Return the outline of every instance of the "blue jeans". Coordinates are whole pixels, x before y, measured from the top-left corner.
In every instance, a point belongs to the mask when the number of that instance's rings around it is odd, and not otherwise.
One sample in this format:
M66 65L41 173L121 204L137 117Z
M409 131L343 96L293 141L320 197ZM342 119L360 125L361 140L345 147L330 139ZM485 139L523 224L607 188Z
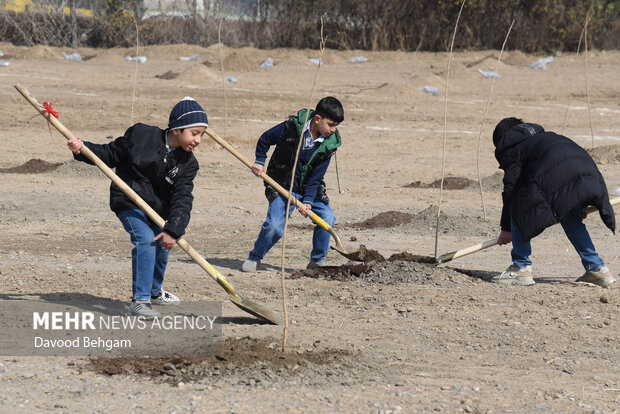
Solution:
M270 203L268 208L267 217L261 228L253 249L249 254L249 259L255 261L262 260L265 255L278 241L282 236L284 232L285 214L287 199L282 196L279 196ZM327 231L321 228L317 225L314 229L313 238L313 248L311 252L311 260L318 262L324 262L329 249L330 235ZM334 225L336 218L330 206L319 201L315 200L311 210L331 226ZM289 218L295 208L295 205L291 202L289 213ZM299 194L292 193L295 198L301 199Z
M144 212L137 209L131 209L119 212L118 217L125 229L131 235L131 241L134 245L132 252L132 296L135 301L149 300L153 297L158 296L161 291L164 275L168 260L169 252L162 247L159 241L152 240L163 230L149 222Z
M583 223L580 209L576 209L563 218L560 222L567 237L579 255L583 266L586 271L595 271L604 266L604 262L597 253L585 225ZM531 253L531 245L530 241L524 241L513 222L511 220L512 249L511 254L513 262L517 267L522 268L532 263L529 257Z

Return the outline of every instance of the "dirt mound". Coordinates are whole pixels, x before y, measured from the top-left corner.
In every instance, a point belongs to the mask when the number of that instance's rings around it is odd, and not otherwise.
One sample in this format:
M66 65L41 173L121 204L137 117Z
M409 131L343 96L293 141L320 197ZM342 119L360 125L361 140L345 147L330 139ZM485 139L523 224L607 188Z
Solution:
M444 182L444 189L449 190L461 190L463 189L475 191L479 191L479 186L478 182L465 177L445 177ZM492 192L497 191L501 191L503 187L503 171L497 171L497 172L489 176L482 178L482 184L483 190ZM402 186L405 188L439 188L441 183L440 178L430 183L424 183L418 180Z
M620 145L608 145L592 148L586 150L594 160L597 164L620 164Z
M425 86L431 86L436 87L441 89L445 88L445 83L446 83L445 79L436 74L432 72L425 72L419 75L418 75L413 78L412 83L415 85L416 89Z
M178 77L178 81L184 84L210 84L221 83L222 79L215 71L210 69L203 64L195 64L190 67L182 72Z
M292 351L282 352L278 341L269 339L259 340L247 338L225 340L223 344L223 355L191 358L171 357L126 357L92 358L84 368L106 376L136 374L176 385L183 383L196 383L220 386L241 385L258 386L270 386L276 383L291 385L296 384L315 386L329 383L335 379L344 384L354 384L363 379L367 373L364 367L360 367L354 355L346 351L330 349L318 350L321 341L315 341L312 349L304 351Z
M136 56L136 48L123 48L115 47L117 48L97 49L96 56L92 60L95 62L106 62L119 61L123 60L128 56ZM140 55L144 55L143 51L138 50Z
M453 62L450 66L450 75L451 79L460 80L478 80L482 77L477 71L477 69L467 67L466 65L458 62ZM454 89L452 83L450 86L450 90Z
M365 245L360 245L359 249L353 252L344 255L350 260L367 263L381 261L385 260L381 254L375 250L367 249Z
M429 206L428 208L414 215L413 214L394 211L383 212L369 219L351 225L351 227L366 230L380 228L386 228L398 226L402 226L403 231L425 232L436 227L437 223L437 212L438 210L436 206ZM492 223L488 221L484 221L482 217L474 217L461 214L457 216L448 216L442 210L439 222L440 228L443 233L456 232L464 232L470 234L490 235L496 231L497 223Z
M177 78L179 75L179 73L171 71L168 71L160 75L156 75L155 77L159 79L169 80Z
M97 167L80 161L74 160L73 160L60 164L58 168L54 170L52 174L64 176L95 177L105 177L104 173Z
M32 47L19 47L14 50L15 58L20 59L43 61L61 61L65 60L65 59L61 52L57 49L46 46L41 45L37 45Z
M54 170L59 167L63 163L49 163L43 160L39 159L30 159L25 163L19 166L7 168L0 168L0 173L34 174L42 173Z
M294 280L303 276L312 278L347 282L356 281L374 284L396 284L405 283L421 285L433 285L437 286L451 284L475 284L474 280L469 277L450 268L440 268L430 263L434 259L414 255L404 252L394 255L386 261L382 261L375 263L359 263L340 266L331 266L309 270L299 270L290 277Z
M464 189L476 183L474 181L464 177L445 177L444 179L443 188L449 190L457 190ZM402 187L409 188L439 188L441 185L441 179L438 179L429 184L425 184L420 181L415 181L411 183Z
M174 61L179 61L179 57L188 57L197 54L201 57L214 54L213 51L207 51L207 49L201 46L185 44L175 44L171 45L152 45L145 47L141 47L139 50L140 55L144 55L151 59ZM135 55L135 47L132 53L132 55Z
M217 45L212 49L208 49L208 53L205 53L205 59L202 63L213 71L221 71L221 65L223 60L224 72L251 72L265 70L259 65L271 56L270 52L248 47L236 49L232 49L224 47L220 57L220 51Z
M446 234L450 233L467 234L486 236L491 235L496 233L498 229L498 224L494 222L486 221L481 217L468 216L461 214L454 216L449 216L442 210L439 221L439 226L440 232ZM437 222L437 206L429 206L428 208L413 216L411 220L403 225L403 231L419 232L427 232L436 228Z
M388 261L378 263L363 275L363 280L370 283L381 284L391 284L406 283L420 285L432 285L437 286L459 284L468 284L472 285L477 283L469 277L463 274L449 268L440 268L433 265L411 261Z
M534 62L536 59L529 57L521 51L515 50L516 51L504 52L502 60L504 63L515 66L527 66Z
M394 211L387 211L389 212L384 212L358 223L353 224L352 227L357 228L364 229L385 228L394 227L410 221L413 217L413 215L409 213L405 213Z

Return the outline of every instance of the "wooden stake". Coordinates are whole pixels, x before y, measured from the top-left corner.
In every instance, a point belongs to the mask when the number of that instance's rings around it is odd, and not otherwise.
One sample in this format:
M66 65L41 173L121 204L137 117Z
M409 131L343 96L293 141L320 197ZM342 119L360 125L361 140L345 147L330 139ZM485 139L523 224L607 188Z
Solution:
M223 45L221 42L221 30L223 19L223 17L220 21L218 28L218 41L220 52L220 64L222 76L223 89L224 93L225 111L225 119L224 134L224 138L228 137L227 136L228 114L227 107L228 109L227 97L227 93L226 82L224 73L223 52Z
M288 318L285 283L285 251L287 230L290 207L297 163L298 162L300 149L303 141L303 127L302 129L302 137L300 137L293 166L291 177L291 181L289 189L289 193L291 197L288 198L285 212L285 226L282 240L281 267L281 281L283 300L284 325L282 351L285 352L289 326L288 323ZM321 17L321 38L319 52L319 63L315 75L306 114L303 125L305 126L308 120L310 107L313 100L316 87L325 49L326 40L323 31L323 17Z
M482 132L484 128L488 112L496 78L493 76L490 92L487 100L485 112L480 128L479 133L477 147L477 155L476 162L480 194L483 212L483 217L486 222L487 218L481 179L480 168L480 148ZM497 73L500 61L511 30L515 22L515 19L513 19L503 43L495 68L495 73Z
M435 240L435 259L437 259L438 249L438 241L439 223L441 208L442 197L445 172L445 153L447 134L447 117L448 95L450 68L453 47L458 25L464 5L466 0L464 0L459 11L451 41L449 53L446 80L445 102L444 109L444 124L442 150L442 161L441 178L439 199L437 216Z
M584 37L585 59L585 81L587 102L589 122L590 129L591 135L591 147L594 148L594 137L592 121L591 112L591 107L589 91L588 72L588 50L587 39L589 18L586 18L586 21L584 29Z
M573 72L571 80L571 88L570 86L568 101L564 116L563 122L560 133L562 136L564 133L564 129L567 121L567 117L569 109L571 103L572 93L574 87L574 83L577 64L578 56L580 52L580 48L585 30L585 26L581 32L578 44L578 46L575 58L575 62L573 66Z
M133 86L131 106L131 120L130 125L134 125L134 117L135 97L137 81L138 71L138 67L139 61L138 63L139 49L139 31L137 22L135 17L133 13L130 13L134 23L136 30L136 55L135 68Z

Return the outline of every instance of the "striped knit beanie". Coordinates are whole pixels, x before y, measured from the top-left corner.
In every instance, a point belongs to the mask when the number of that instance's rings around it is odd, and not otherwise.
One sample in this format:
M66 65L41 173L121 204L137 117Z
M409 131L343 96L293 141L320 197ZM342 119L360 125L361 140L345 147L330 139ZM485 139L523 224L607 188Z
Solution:
M184 98L174 106L170 114L168 128L169 130L180 129L197 126L201 126L208 127L208 122L207 115L203 108L191 97L188 96Z

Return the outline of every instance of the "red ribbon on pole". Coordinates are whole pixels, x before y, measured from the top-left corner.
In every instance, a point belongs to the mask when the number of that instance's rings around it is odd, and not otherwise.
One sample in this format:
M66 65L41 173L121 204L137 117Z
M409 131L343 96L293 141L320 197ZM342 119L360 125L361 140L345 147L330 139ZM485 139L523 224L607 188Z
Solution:
M44 102L43 105L44 109L46 110L49 115L53 116L58 119L59 117L59 112L54 109L51 102Z
M44 101L43 106L47 113L47 117L49 118L51 116L55 117L57 120L59 117L59 112L54 109L51 102L45 102ZM48 118L48 122L47 121L49 131L51 136L51 127Z

